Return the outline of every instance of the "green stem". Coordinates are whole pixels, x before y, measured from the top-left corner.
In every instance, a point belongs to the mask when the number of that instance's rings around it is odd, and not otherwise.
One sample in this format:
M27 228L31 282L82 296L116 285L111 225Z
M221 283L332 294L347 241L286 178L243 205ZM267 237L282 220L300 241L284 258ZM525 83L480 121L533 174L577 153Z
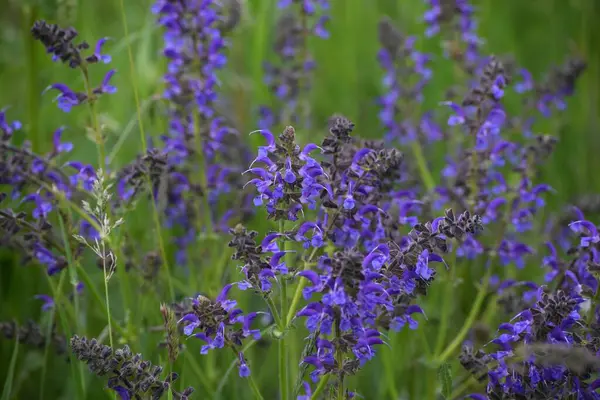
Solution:
M395 366L394 357L396 357L393 353L393 347L383 351L382 355L382 359L384 366L385 378L387 391L391 397L389 398L398 399L400 396L396 385Z
M120 290L126 319L126 328L128 332L133 331L131 318L131 306L132 302L131 298L130 281L130 277L123 265L116 270ZM121 241L125 228L124 224L118 231L115 238L117 255L117 259L124 259L122 251Z
M248 378L249 383L252 390L257 400L262 400L264 399L255 381L252 376L251 374Z
M83 74L85 86L87 93L87 102L90 113L92 126L95 136L95 140L98 153L98 167L105 171L105 164L106 160L104 139L99 125L96 107L96 98L92 88L86 63L85 62L81 64L81 70Z
M341 347L339 344L336 347L335 356L339 373L338 379L337 398L339 400L344 400L344 386L343 357L343 353ZM340 323L339 317L337 317L335 323L335 335L338 340L342 339L341 338L341 334Z
M438 334L435 347L435 351L434 353L436 356L440 354L443 348L448 328L449 317L452 311L452 306L453 302L447 300L452 298L452 291L454 286L456 266L456 246L452 254L452 261L450 265L450 270L448 271L448 275L444 283L444 291L441 308L442 308L440 324L438 330Z
M78 269L81 277L84 282L86 289L91 291L93 297L97 302L101 308L102 312L108 315L110 315L105 308L106 308L106 304L102 297L95 286L94 283L87 273L80 264L76 264ZM121 336L126 337L127 333L119 323L111 315L111 319L113 323L115 329Z
M311 396L311 400L317 400L319 396L325 389L330 378L331 374L327 374L322 376L315 390L312 394Z
M57 300L61 298L60 293L62 290L62 284L64 281L64 274L62 274L58 284L59 288L57 288L51 278L47 274L46 277L54 298L55 298L55 307L58 312L63 330L64 334L71 338L73 332L71 330L68 322L68 318L65 312L66 307L61 307ZM85 377L82 363L71 363L71 369L76 381L80 384L77 386L80 398L86 398L85 394L86 390Z
M297 286L289 309L285 320L286 326L289 326L295 315L301 299L302 297L302 292L307 283L307 279L303 279L299 281ZM303 270L307 270L313 265L312 262L318 251L318 247L314 247L309 256L304 263ZM337 218L340 212L339 208L331 217L330 223L323 233L323 237L327 237L328 234L334 225ZM360 178L357 182L356 186L358 187L360 183L362 178Z
M214 395L215 399L219 398L222 391L227 381L227 379L235 367L237 363L237 359L234 359L230 364L228 368L225 373L222 377L218 385ZM245 353L257 343L257 340L250 340L241 350L242 353ZM261 331L261 337L266 331L268 328Z
M25 18L25 29L24 33L27 46L27 51L28 61L26 62L28 75L27 81L28 87L27 93L28 117L28 130L31 137L31 141L33 152L37 154L42 154L47 140L39 128L39 123L40 119L39 115L40 111L39 101L40 97L40 90L38 87L38 74L40 66L38 58L37 42L33 37L30 30L37 18L38 12L38 8L35 4L30 6L24 6L23 10Z
M430 192L435 189L435 182L429 169L420 144L416 138L411 144L412 149L422 181L427 191Z
M211 383L207 378L207 374L200 367L196 358L188 353L184 352L185 362L188 363L193 372L196 376L199 382L203 385L205 389L208 393L208 398L213 398L214 390Z
M206 229L206 233L210 235L214 232L211 209L208 198L208 183L206 174L207 168L207 162L206 164L201 128L201 119L197 109L196 109L194 113L195 141L198 155L199 175L200 185L202 192L202 203L204 216L203 221Z
M469 377L452 391L450 398L450 400L454 400L462 397L463 393L464 392L471 386L477 383L477 381L473 376L469 376Z
M80 326L79 318L80 314L80 301L76 286L79 281L78 275L73 260L71 249L63 215L59 212L59 220L64 246L65 255L67 259L69 273L72 285L72 291L73 299L75 307L75 314L76 318L75 322L77 329L77 333L85 334L84 328Z
M307 283L306 279L301 279L298 283L290 306L286 318L286 326L290 326L289 325L294 317L301 299L302 297L302 292ZM308 261L304 263L304 270L308 269L311 264L311 262L318 250L318 248L314 248L308 258Z
M597 289L590 303L590 307L586 318L587 323L590 324L594 321L595 314L597 305L598 305L598 301L600 300L600 289Z
M42 399L44 398L45 390L45 386L47 367L47 362L48 358L51 339L55 316L57 307L60 307L61 296L65 279L65 274L61 273L59 281L58 288L56 291L52 289L54 297L55 304L52 308L48 316L48 323L46 331L45 344L43 360L43 364L39 394L39 398ZM50 282L51 278L48 278Z
M108 330L110 347L114 348L113 336L112 325L112 317L110 309L110 299L108 290L108 286L109 276L107 271L106 258L106 250L105 243L101 238L102 250L102 260L104 280L105 299L107 319L108 323Z
M454 353L457 348L461 345L476 319L479 314L480 310L483 305L484 300L486 296L490 278L492 271L492 264L491 262L483 278L483 281L479 289L476 297L467 319L459 332L454 339L440 355L437 359L437 364L440 364L444 362Z
M265 302L266 302L273 317L275 321L276 326L280 329L284 326L276 306L274 302L270 296L266 296L265 298Z
M280 400L288 400L287 379L287 371L286 348L285 339L281 336L278 340L278 360L279 376Z
M286 343L286 336L285 331L287 327L287 320L280 320L280 324L279 328L281 331L281 336L279 339L278 347L279 351L279 379L281 400L287 400L289 396L289 373L288 368L289 360L288 347ZM281 290L280 297L281 307L281 311L280 315L285 316L288 308L287 287L286 276L281 276L280 286ZM279 232L283 235L285 231L284 220L279 220ZM286 245L285 240L283 240L284 251Z
M152 197L153 220L160 252L166 276L170 296L173 301L175 298L175 294L171 277L171 271L167 257L163 238L161 225L152 183L148 174L146 174L147 184ZM146 154L147 150L147 146L138 89L134 60L130 41L127 41L127 47L130 72L130 77L132 84L139 130L143 153ZM120 8L124 34L127 39L129 37L128 26L124 3L124 0L120 0Z

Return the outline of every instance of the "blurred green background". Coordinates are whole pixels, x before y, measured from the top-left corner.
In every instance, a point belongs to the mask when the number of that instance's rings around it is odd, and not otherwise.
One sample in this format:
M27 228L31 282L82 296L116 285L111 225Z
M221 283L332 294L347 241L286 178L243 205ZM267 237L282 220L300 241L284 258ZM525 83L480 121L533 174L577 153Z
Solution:
M141 150L132 83L132 72L139 88L146 132L155 136L164 132L166 122L155 99L161 94L165 62L161 54L161 32L150 10L151 0L124 0L129 36L125 38L120 0L95 1L89 0L0 0L0 107L11 105L8 117L21 120L35 150L43 152L51 147L52 131L63 124L69 127L63 136L76 144L72 159L95 160L95 149L85 130L86 112L61 113L53 102L52 94L41 95L45 87L54 82L68 83L73 88L83 87L82 79L76 72L51 61L40 44L33 41L29 30L36 18L76 27L81 37L91 43L104 36L112 38L105 50L114 57L111 66L119 71L113 81L119 92L98 102L101 121L108 136L107 145L114 170L131 161ZM560 139L556 152L544 170L544 179L558 191L549 202L551 211L582 194L598 193L600 188L600 29L596 26L600 15L600 0L482 0L476 2L480 36L486 40L485 51L491 54L513 55L518 64L528 68L537 78L575 53L587 61L588 67L558 124L553 120L537 124L536 132L554 134ZM425 107L436 108L453 79L452 68L441 54L439 38L424 39L421 19L426 2L418 0L332 0L330 28L331 36L328 40L311 40L310 47L317 63L311 99L315 129L300 133L304 140L320 140L327 117L336 112L345 114L356 123L358 135L377 138L382 136L375 99L381 94L381 71L377 63L377 22L383 15L390 16L404 33L417 35L420 50L434 54L434 80L426 92ZM273 57L271 46L277 14L274 0L242 0L244 11L242 22L231 37L228 68L221 73L223 107L231 111L230 117L240 132L245 133L256 129L256 107L274 101L263 84L262 62ZM360 391L367 399L390 398L382 382L382 373L408 398L417 398L427 383L413 366L419 355L409 343L416 340L416 332L404 332L389 339L393 350L373 361L358 378ZM48 292L46 279L40 269L13 268L9 258L0 258L0 320L39 318L39 303L30 299L35 294ZM37 398L44 358L40 352L21 350L13 387L19 399ZM201 376L217 382L230 362L229 355L217 360L200 358L194 343L189 354L197 361L184 360L183 382L196 386L198 392L194 398L205 398ZM50 358L44 398L78 398L69 372L73 368L57 357ZM276 398L274 346L272 350L250 359L267 399ZM113 305L116 319L130 318L146 326L160 323L157 295L140 310L121 310L118 293ZM161 339L156 335L140 335L132 344L133 348L158 362L154 345ZM250 398L246 384L235 378L235 370L223 392L223 398ZM0 382L4 381L13 347L12 342L4 341L0 345ZM86 374L88 398L101 398L102 380ZM85 316L88 333L94 335L101 331L101 314ZM94 81L98 82L109 67L101 66L93 70ZM132 47L135 69L131 72L127 51L128 42ZM145 225L130 228L141 235ZM442 158L443 154L429 154L428 159ZM459 376L463 372L455 364L454 373ZM466 302L470 293L458 296ZM449 329L458 330L461 320ZM191 292L203 289L189 286Z

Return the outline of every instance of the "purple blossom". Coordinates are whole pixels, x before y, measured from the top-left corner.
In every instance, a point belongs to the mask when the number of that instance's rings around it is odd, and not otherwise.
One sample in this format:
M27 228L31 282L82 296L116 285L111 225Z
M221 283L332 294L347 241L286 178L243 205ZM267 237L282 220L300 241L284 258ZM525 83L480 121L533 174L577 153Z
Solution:
M42 300L43 302L42 308L41 306L42 311L48 311L53 308L55 304L54 300L51 296L43 294L39 294L34 296L35 299Z
M600 236L597 229L595 225L588 221L582 220L580 221L576 221L569 224L570 229L575 232L581 234L581 238L580 247L588 247L592 244L600 243Z
M45 92L51 89L58 90L59 94L55 99L60 109L65 112L70 112L72 108L83 103L83 102L87 100L87 96L83 93L77 93L72 90L67 86L63 84L57 83L49 86L44 92Z
M98 60L105 64L109 64L111 62L112 58L110 55L106 54L102 54L102 48L104 44L110 39L105 37L106 38L99 39L95 47L95 51L94 52L93 57Z

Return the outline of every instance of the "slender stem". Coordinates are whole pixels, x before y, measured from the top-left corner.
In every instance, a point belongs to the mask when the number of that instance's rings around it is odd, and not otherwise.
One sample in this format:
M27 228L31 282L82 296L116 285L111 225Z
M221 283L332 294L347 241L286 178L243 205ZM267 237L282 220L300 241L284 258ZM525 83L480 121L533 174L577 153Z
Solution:
M258 386L253 378L252 374L250 374L247 378L250 385L255 395L255 396L258 400L262 400L264 399L262 395ZM240 351L235 345L229 345L228 347L231 349L234 354L234 356L237 360L238 355ZM245 349L246 349L250 346L246 346ZM243 352L243 348L242 350L241 352Z
M343 357L343 353L340 346L338 341L335 352L335 356L339 373L338 379L337 398L339 400L344 400L344 386ZM338 340L342 339L341 338L340 320L339 316L335 318L335 335Z
M207 378L206 372L201 369L195 357L186 352L184 352L185 361L193 371L197 378L199 382L203 385L205 389L208 393L208 398L214 398L213 396L214 390L211 383Z
M297 286L290 306L286 318L286 327L289 326L295 315L301 299L302 297L302 292L307 283L305 279L299 281ZM318 251L318 248L314 247L309 256L304 263L303 270L307 270L311 266L313 265L313 260L316 255ZM333 227L338 216L340 212L339 209L331 216L331 220L328 226L323 233L323 237L327 237L328 233ZM360 183L362 178L357 181L356 187L358 187Z
M274 302L270 296L266 296L265 299L266 302L278 328L278 329L282 329L282 326L284 326L276 306Z
M61 296L65 279L65 275L64 273L60 275L60 277L57 291L53 291L55 304L50 311L48 318L48 325L46 331L45 344L43 360L43 366L41 378L41 382L39 394L39 398L42 399L44 398L45 390L45 386L47 367L47 361L49 353L50 344L52 337L52 332L55 318L56 314L56 308L59 307L60 301L62 300Z
M315 390L312 394L311 396L311 400L317 400L321 394L327 386L327 384L331 376L331 374L326 374L321 377L321 378Z
M436 361L439 364L447 360L462 343L479 314L480 310L483 305L484 300L486 296L490 278L493 269L492 264L491 262L483 278L483 280L466 321L459 332L454 339L439 356Z
M195 109L194 114L195 139L198 158L200 187L202 191L202 202L204 218L203 219L205 229L207 234L213 234L214 229L211 210L208 197L208 187L207 172L208 166L205 157L204 147L202 138L201 125L201 118L197 109Z
M389 398L398 399L400 396L398 390L396 386L395 366L397 363L397 355L393 354L393 345L394 344L390 343L391 348L385 349L382 353L382 359L385 376L386 388L388 393L391 397Z
M452 311L452 306L453 302L447 300L452 298L452 292L454 284L456 272L456 245L452 253L452 262L449 269L447 278L444 283L445 287L441 308L442 307L440 324L438 328L438 334L435 347L435 356L439 355L443 348L446 337L450 315Z
M153 218L159 249L167 280L167 284L171 299L175 300L175 294L172 281L170 268L165 248L160 220L155 195L150 177L147 173L146 175L147 183L152 198ZM130 72L130 77L132 84L139 130L143 153L147 154L147 146L138 89L137 80L137 75L135 72L135 65L130 41L127 41L127 47ZM125 37L129 38L128 26L124 3L124 0L120 0L120 6L122 23Z
M280 400L288 400L287 379L287 369L286 350L286 346L285 342L284 337L280 337L278 341L278 360L279 378Z
M288 360L289 356L288 351L289 349L286 343L286 338L285 331L287 327L287 317L286 320L280 320L280 324L279 328L282 332L278 345L279 353L279 379L281 400L287 400L289 396L289 379ZM282 275L280 283L281 293L280 292L281 311L280 315L285 316L288 308L287 287L286 277ZM279 220L279 232L284 235L285 229L285 224L284 220ZM286 245L285 240L283 240L284 251Z
M105 300L106 306L106 311L108 323L108 330L110 347L114 348L112 326L112 318L110 308L110 303L108 290L108 286L109 276L107 271L106 258L106 248L104 240L101 239L102 251L102 260L104 279Z
M77 291L78 276L75 265L73 264L73 260L70 246L64 219L62 214L59 212L59 219L60 227L62 234L62 238L64 245L65 255L67 259L68 265L68 269L71 280L72 286L72 291L73 299L75 306L75 315L76 317L75 324L77 328L77 332L84 334L85 332L81 326L79 321L80 311L80 304L79 295Z
M600 289L599 287L594 295L590 303L590 307L587 315L586 320L588 324L591 324L594 320L599 299L600 299Z
M249 383L254 394L256 399L261 400L265 399L264 398L261 393L252 375L251 375L247 378L249 382Z
M224 387L227 381L227 379L235 367L237 363L237 359L234 359L230 364L225 373L222 377L218 385L214 395L216 398L220 397L220 394ZM257 340L250 340L241 350L242 353L245 353L257 343ZM268 328L261 331L261 337L266 331Z
M106 304L101 295L95 286L94 283L85 270L81 265L77 264L78 269L81 277L87 289L91 291L93 297L97 302L101 308L103 313L108 314L106 309ZM115 329L121 336L126 337L127 333L119 323L111 315L111 319L113 323L113 326Z
M428 336L423 333L417 333L417 336L421 342L423 346L423 348L428 356L431 356L433 354L432 351L431 347L428 341L427 337Z
M430 192L435 189L435 182L429 169L420 144L417 138L411 142L412 151L416 161L420 176L427 191Z
M40 90L38 87L38 73L40 68L37 45L36 41L31 34L30 29L37 19L38 13L38 6L34 5L36 3L29 3L33 5L23 6L23 10L25 22L25 28L24 32L28 59L26 63L28 76L27 81L28 90L27 91L27 98L28 132L30 136L33 152L41 155L47 140L45 136L39 128L40 117L39 119L40 109L39 103L40 95Z
M286 318L286 327L290 324L294 317L299 304L302 297L302 292L307 283L306 279L301 279L298 283L290 306ZM308 260L304 265L304 270L308 269L309 265L311 265L311 261L317 253L318 248L314 248L308 258Z
M60 307L57 300L61 298L60 294L62 290L62 286L61 282L64 282L64 275L61 275L62 280L59 280L59 288L56 287L50 276L46 275L48 283L51 289L53 296L55 299L55 306L59 316L64 333L69 337L71 337L73 333L68 322L68 318L66 314L66 310L69 307ZM79 379L75 378L78 383L77 388L80 393L81 398L85 398L86 386L84 375L83 364L81 363L71 363L72 374L76 376L78 375Z
M462 397L463 392L464 392L471 386L477 383L477 381L473 376L469 376L466 380L456 387L452 392L450 398L450 400L454 400Z
M98 154L98 167L104 170L106 160L104 139L99 125L96 107L96 99L92 88L86 63L84 62L81 66L81 70L83 74L85 86L87 93L87 104L88 104L91 117L92 128L95 134L95 138Z

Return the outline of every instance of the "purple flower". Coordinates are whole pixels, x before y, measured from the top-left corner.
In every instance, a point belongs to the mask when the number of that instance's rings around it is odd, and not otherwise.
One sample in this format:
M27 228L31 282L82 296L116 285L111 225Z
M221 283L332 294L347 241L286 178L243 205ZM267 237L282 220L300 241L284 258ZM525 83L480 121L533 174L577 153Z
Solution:
M60 127L62 128L59 128L54 132L53 139L54 152L58 154L59 153L68 152L72 151L73 147L73 143L67 142L61 143L61 136L65 129L65 127Z
M592 244L600 243L600 236L596 227L592 222L581 220L570 223L569 226L572 231L581 235L580 247L588 247Z
M531 73L527 70L523 68L522 67L519 71L519 75L521 76L522 81L516 83L514 86L517 93L524 93L529 91L533 89L533 81Z
M297 397L297 400L311 400L312 398L312 390L310 384L307 382L303 381L302 383L304 391L304 394L302 394Z
M6 112L8 108L4 107L6 108L0 109L0 129L5 137L10 138L15 130L16 131L21 130L22 124L18 121L14 121L10 123L6 121Z
M106 38L99 39L95 47L95 50L93 56L96 59L106 64L110 63L112 59L110 55L104 54L102 54L102 48L104 44L110 39L105 37Z
M238 352L238 358L239 376L243 378L247 378L250 374L250 369L247 364L245 360L244 356L242 352Z
M72 108L78 105L83 103L87 98L86 94L81 93L77 93L73 91L67 86L63 84L57 83L58 84L53 84L46 88L44 92L53 89L57 90L61 93L55 98L60 109L65 112L70 112Z
M22 202L34 202L35 206L32 214L34 218L39 219L47 219L48 215L53 208L49 195L44 195L41 191L28 195L23 198Z
M44 302L42 306L42 311L48 311L54 307L55 303L54 304L54 299L50 296L48 295L40 294L33 297L36 299L41 300Z
M462 107L452 102L447 101L440 104L446 105L454 111L454 115L450 116L447 122L448 125L452 126L459 125L463 125L466 121L466 116L465 112Z
M116 93L117 89L115 86L110 85L110 81L113 76L116 72L116 70L112 69L106 73L106 74L100 86L94 89L93 92L98 95L103 94L111 94Z
M428 267L429 259L429 250L424 250L419 256L417 262L415 270L416 274L423 279L427 280L431 278L434 274L434 270Z

